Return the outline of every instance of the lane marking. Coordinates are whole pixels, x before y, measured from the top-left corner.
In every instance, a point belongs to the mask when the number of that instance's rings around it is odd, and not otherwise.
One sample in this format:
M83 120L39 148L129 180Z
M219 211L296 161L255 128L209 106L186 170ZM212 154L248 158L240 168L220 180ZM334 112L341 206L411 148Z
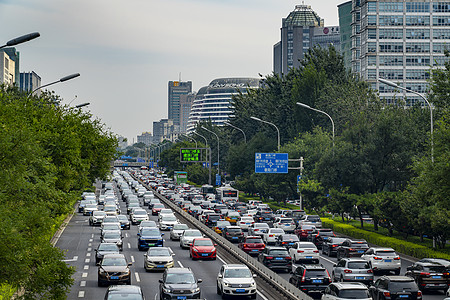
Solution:
M94 238L94 234L91 234L91 238Z
M135 272L136 281L139 282L140 282L140 277L138 272Z
M88 257L86 260L85 258L85 263L90 263L90 259Z
M92 243L90 243L89 242L88 247L92 247Z
M154 299L157 300L158 293L156 293Z
M125 236L127 239L129 237L128 233L126 233Z
M128 248L131 249L131 244L129 243L127 243Z
M134 264L135 260L133 254L131 257L131 260Z
M85 255L88 257L92 256L91 255L91 253L89 252Z
M81 281L80 283L80 287L85 287L86 285L86 281Z
M78 294L78 298L84 298L85 294L85 291L79 291Z
M82 273L82 278L84 278L88 277L88 273Z
M332 265L335 264L337 263L329 259L322 256L320 256L320 258L331 263Z
M84 265L84 270L89 270L89 265Z
M89 238L89 242L93 242L93 241L92 237L90 240Z
M87 251L90 252L92 251L92 248L88 248Z
M216 256L223 264L227 264L221 257L216 254Z
M177 262L181 268L185 268L184 267L180 261L177 261Z
M75 256L71 259L62 260L65 262L69 262L76 261L78 260L78 256Z

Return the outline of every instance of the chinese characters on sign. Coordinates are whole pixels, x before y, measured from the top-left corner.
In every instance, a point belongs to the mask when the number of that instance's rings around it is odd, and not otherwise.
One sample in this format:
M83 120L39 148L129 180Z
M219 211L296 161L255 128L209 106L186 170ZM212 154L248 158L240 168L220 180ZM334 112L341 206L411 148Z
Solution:
M180 149L181 155L181 162L198 162L202 160L200 158L201 154L201 150L199 149Z
M255 173L288 173L288 153L255 153Z

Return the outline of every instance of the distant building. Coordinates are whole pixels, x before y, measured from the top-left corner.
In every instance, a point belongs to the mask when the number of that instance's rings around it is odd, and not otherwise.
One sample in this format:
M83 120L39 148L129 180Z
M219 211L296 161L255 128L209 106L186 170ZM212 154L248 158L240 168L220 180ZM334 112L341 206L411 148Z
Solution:
M18 86L19 84L20 68L19 70L20 62L20 55L18 51L13 47L9 47L11 48L5 48L0 50L0 53L3 52L7 54L8 58L10 61L9 63L10 67L8 71L8 72L13 74L13 81L12 81L14 85ZM3 63L6 64L6 60L2 59ZM6 73L5 75L4 73L4 78L7 77ZM11 66L11 61L13 62L12 67Z
M351 52L352 44L352 13L351 15L352 7L352 2L351 0L338 5L339 25L340 29L340 50L342 55L343 55L345 67L349 70L351 70L351 66L352 56Z
M143 143L148 146L149 145L153 144L153 136L151 132L143 132L142 134L137 136L137 142L139 143Z
M33 71L29 72L24 72L20 73L19 88L19 89L23 91L30 92L41 86L41 77L38 75ZM40 93L39 89L37 92Z
M192 92L192 81L185 82L179 81L169 81L168 86L168 119L173 120L174 125L180 125L180 95L186 95Z
M161 142L165 139L173 140L171 139L174 137L172 137L174 133L179 133L180 130L179 125L175 125L172 119L160 119L162 120L153 122L153 144L157 144Z
M188 93L190 94L182 95L180 97L180 132L185 133L186 134L188 121L192 105L196 95L196 93Z
M16 81L15 66L15 61L10 57L6 51L0 51L0 83L3 83L9 85L14 85Z
M128 142L126 138L122 136L119 136L118 139L118 145L119 149L123 150L124 149L127 147L128 147Z

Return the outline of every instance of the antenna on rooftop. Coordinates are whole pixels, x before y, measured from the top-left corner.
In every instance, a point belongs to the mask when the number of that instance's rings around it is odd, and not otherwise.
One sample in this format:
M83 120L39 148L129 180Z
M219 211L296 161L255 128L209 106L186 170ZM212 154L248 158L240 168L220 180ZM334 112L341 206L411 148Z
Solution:
M179 74L179 82L181 82L181 71Z

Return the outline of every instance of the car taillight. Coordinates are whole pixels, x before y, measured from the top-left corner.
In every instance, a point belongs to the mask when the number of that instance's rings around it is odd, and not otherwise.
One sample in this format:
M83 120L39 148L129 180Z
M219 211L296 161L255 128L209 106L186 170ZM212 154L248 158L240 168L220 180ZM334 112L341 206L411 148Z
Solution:
M306 275L305 277L306 273L306 269L305 269L302 276L301 282L305 282L305 279Z
M319 253L319 251L317 250L312 251L315 253Z
M450 274L449 272L447 272L442 274L445 276L449 276Z
M329 281L331 281L331 277L328 271L329 270L326 270L328 277Z
M350 248L349 251L355 251L355 249Z
M269 237L273 237L275 235L272 234L270 235L269 236Z
M259 231L259 229L253 229L253 231Z
M297 253L304 253L304 251L302 250L297 250Z
M267 257L266 258L266 259L271 260L274 258L270 256L269 256Z
M390 297L390 295L391 297L390 292L383 292L383 295L386 297Z
M284 259L290 260L293 259L289 256Z
M282 242L282 244L287 244L287 242Z
M227 232L226 235L229 235L231 233Z
M431 274L427 272L421 272L420 275L424 276L428 276Z
M373 271L371 269L366 272L368 273L373 273Z
M417 299L421 298L420 299L423 297L422 296L422 292L420 291L418 291L417 294Z
M395 257L394 260L400 260L400 257Z
M346 269L345 268L344 273L352 273L352 270Z
M380 257L374 257L375 260L382 260L382 258Z
M332 247L338 247L338 245L332 245Z

